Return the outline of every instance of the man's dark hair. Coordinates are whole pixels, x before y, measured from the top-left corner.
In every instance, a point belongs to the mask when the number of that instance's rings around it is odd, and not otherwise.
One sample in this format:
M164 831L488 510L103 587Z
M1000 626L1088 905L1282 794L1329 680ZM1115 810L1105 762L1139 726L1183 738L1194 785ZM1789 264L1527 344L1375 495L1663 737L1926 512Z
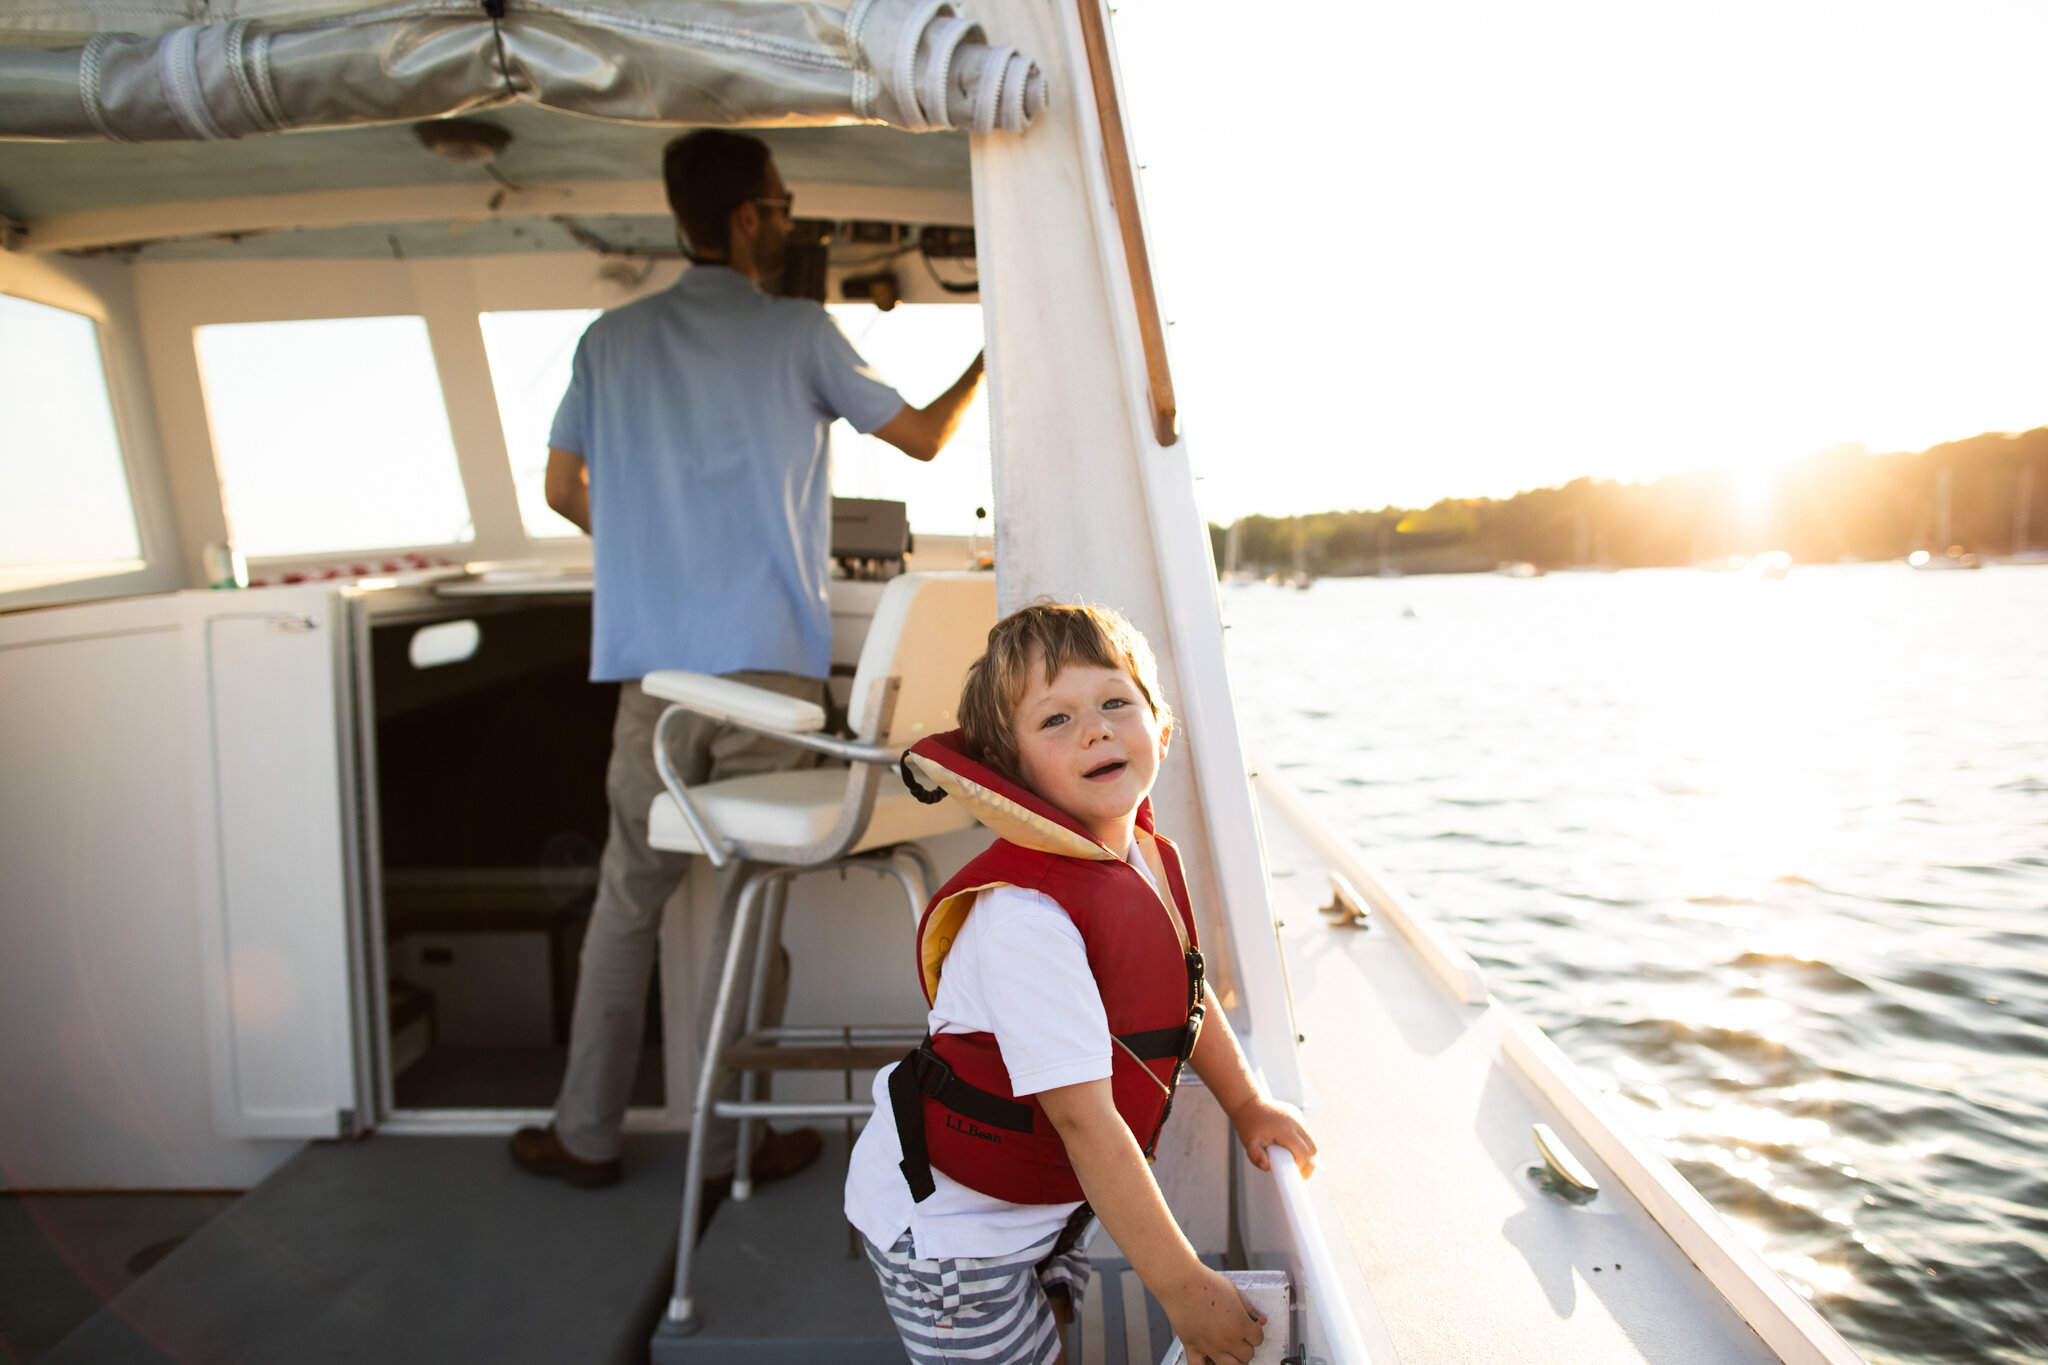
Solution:
M668 200L692 251L730 252L730 216L736 208L764 190L770 149L757 138L720 129L698 129L670 142L664 151L663 168Z

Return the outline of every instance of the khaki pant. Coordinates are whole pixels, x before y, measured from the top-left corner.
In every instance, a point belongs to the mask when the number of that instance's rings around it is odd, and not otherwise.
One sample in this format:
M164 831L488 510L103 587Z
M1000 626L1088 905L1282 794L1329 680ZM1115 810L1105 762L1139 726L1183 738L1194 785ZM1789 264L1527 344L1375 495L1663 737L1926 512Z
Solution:
M653 729L667 705L629 680L621 688L607 780L610 822L591 921L582 949L566 1071L555 1109L555 1128L565 1149L585 1161L616 1159L621 1149L621 1128L641 1050L646 1002L664 905L689 870L691 856L655 850L648 845L648 808L663 787L652 758ZM685 784L805 766L815 760L806 752L704 718L688 715L670 725L670 757ZM719 975L732 930L732 897L720 894L720 914L697 1003L699 1044L707 1038ZM825 684L818 680L778 673L748 671L725 675L741 682L824 704ZM788 988L788 954L780 951L770 970L763 1024L780 1024ZM708 1136L706 1176L733 1172L733 1126L719 1123ZM752 977L751 947L739 968L742 984ZM737 1098L738 1077L729 1076L720 1096ZM742 1022L736 1010L723 1047L736 1037Z

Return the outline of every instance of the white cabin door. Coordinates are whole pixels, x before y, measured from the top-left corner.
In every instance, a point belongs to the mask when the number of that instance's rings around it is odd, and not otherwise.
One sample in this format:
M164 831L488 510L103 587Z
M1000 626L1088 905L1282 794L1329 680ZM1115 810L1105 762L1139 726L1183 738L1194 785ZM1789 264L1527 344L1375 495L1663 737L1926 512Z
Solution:
M200 925L207 984L208 1040L216 1122L223 1136L282 1138L334 1137L354 1130L358 1105L352 1059L349 867L341 757L344 721L338 680L345 644L341 603L326 591L311 589L192 596L196 617L186 623L196 762Z

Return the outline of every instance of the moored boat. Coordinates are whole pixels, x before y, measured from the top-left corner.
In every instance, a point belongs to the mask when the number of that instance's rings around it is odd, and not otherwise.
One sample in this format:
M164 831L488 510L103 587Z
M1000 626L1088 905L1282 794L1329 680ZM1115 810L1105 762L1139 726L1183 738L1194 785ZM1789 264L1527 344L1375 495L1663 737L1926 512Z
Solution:
M92 4L0 32L20 96L1 111L0 152L12 221L0 292L105 413L63 428L63 476L105 512L70 557L10 565L4 652L7 932L2 1089L0 1145L10 1189L293 1188L304 1218L322 1217L298 1165L306 1145L379 1137L443 1144L505 1132L544 1113L590 861L608 697L585 684L588 546L550 531L522 484L503 340L522 325L573 334L593 311L669 284L679 272L651 167L679 122L762 128L815 230L825 292L872 291L881 253L907 303L958 306L971 258L990 355L996 598L1006 609L1045 594L1113 602L1152 638L1185 735L1159 787L1160 826L1182 838L1219 996L1272 1093L1303 1105L1326 1152L1314 1177L1253 1169L1198 1093L1177 1110L1160 1178L1197 1252L1289 1277L1296 1359L1853 1361L1854 1353L1598 1098L1549 1042L1497 1003L1471 960L1276 783L1250 775L1231 704L1208 537L1197 510L1123 119L1106 6L997 0L970 30L939 4L557 6L508 2L489 12L448 5L253 7L229 22ZM766 1189L715 1211L696 1259L714 1286L663 1285L656 1359L887 1359L894 1341L846 1324L820 1285L847 1270L831 1180ZM901 894L879 874L796 881L785 912L798 1026L916 1023ZM676 1133L700 1073L693 998L721 880L701 866L664 930L662 1010L636 1129ZM1073 1356L1154 1360L1166 1348L1110 1246L1097 1243L1099 1282ZM288 486L370 503L395 478L415 519L367 518L352 544L296 542ZM401 464L365 469L322 441L366 405L406 433ZM836 662L854 665L885 586L855 575L835 583ZM836 1073L778 1081L776 1095L858 1119L865 1083ZM256 1270L228 1255L165 1262L192 1294L244 1295ZM900 568L955 570L980 547L925 535ZM244 1350L290 1351L314 1322L249 1319ZM988 836L961 829L922 841L942 877ZM407 1323L352 1323L359 1348L403 1359ZM483 121L453 161L412 130ZM337 74L365 52L419 54L353 84ZM814 1280L758 1274L776 1262L818 1266ZM474 1310L451 1286L438 1306L453 1321ZM630 75L600 88L582 57ZM541 744L535 718L557 721L566 743Z

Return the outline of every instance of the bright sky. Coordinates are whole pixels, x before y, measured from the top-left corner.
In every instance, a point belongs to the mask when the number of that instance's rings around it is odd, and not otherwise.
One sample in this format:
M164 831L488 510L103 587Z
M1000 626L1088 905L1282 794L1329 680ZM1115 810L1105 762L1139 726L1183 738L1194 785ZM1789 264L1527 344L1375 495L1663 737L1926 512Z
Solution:
M960 428L939 459L921 465L874 436L862 436L842 421L834 425L834 493L840 495L905 501L913 533L988 536L994 523L975 520L975 510L993 508L989 426L985 387L964 414ZM984 343L981 309L973 304L902 304L885 314L869 305L835 303L828 307L863 358L915 405L927 405L953 384Z
M1712 464L1759 465L1847 442L1885 451L2048 421L2048 105L2040 97L2048 5L1884 0L1545 0L1296 0L1284 7L1224 7L1201 0L1119 0L1115 28L1188 435L1210 518L1428 502L1445 495L1499 495L1589 474L1636 479Z
M130 568L140 555L139 535L126 492L124 470L93 323L80 315L17 298L0 295L0 484L10 491L0 502L0 591L38 581L37 565L121 561Z
M1714 0L1351 0L1226 9L1210 0L1119 0L1115 26L1190 447L1210 519L1500 495L1589 474L1638 480L1717 463L1751 470L1839 443L1897 450L2048 423L2048 103L2039 98L2048 9L2040 0ZM446 426L426 385L417 468L433 468L435 498L345 507L279 480L320 456L336 471L363 461L344 409L307 423L317 397L264 377L339 345L361 365L411 356L416 377L432 376L422 329L367 348L349 331L399 320L215 329L210 382L246 371L256 379L209 395L237 537L249 551L394 544L468 534ZM8 300L14 403L0 401L0 446L32 452L59 438L98 449L96 474L34 525L0 517L0 562L132 556L136 542L87 321ZM584 313L486 318L524 510L536 534L568 529L540 500L545 433ZM838 492L909 500L914 528L965 533L988 498L986 414L977 408L948 458L928 468L844 430L835 433ZM838 308L842 326L914 403L935 397L979 346L978 308ZM262 437L276 408L331 439L280 451Z

